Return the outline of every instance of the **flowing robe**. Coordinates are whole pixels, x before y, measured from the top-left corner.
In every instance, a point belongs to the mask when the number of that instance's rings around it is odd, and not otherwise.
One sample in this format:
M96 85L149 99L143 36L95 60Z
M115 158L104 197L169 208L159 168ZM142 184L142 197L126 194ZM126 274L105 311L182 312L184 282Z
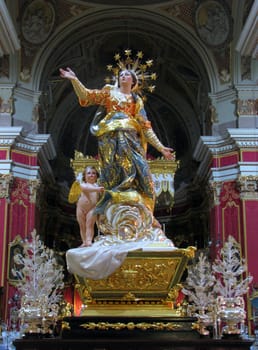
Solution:
M100 185L105 187L106 191L101 201L97 204L96 213L102 213L110 199L116 202L142 202L152 213L154 208L154 190L152 178L146 158L146 147L148 142L161 151L163 146L159 141L151 128L151 124L146 115L144 108L142 99L138 96L133 94L127 95L123 94L115 87L108 85L100 90L91 90L86 88L77 79L72 81L81 106L98 105L102 107L96 114L91 126L91 131L98 139L98 147L100 167Z

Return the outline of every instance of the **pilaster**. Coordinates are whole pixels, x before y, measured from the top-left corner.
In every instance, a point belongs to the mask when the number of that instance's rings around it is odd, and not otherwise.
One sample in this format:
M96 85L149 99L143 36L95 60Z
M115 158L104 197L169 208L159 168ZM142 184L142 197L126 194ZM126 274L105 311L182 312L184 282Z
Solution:
M11 126L12 124L13 104L13 93L14 85L12 84L1 84L0 87L0 126Z
M227 129L227 133L222 137L202 137L195 152L194 157L201 162L196 176L206 182L210 200L210 227L211 249L213 257L230 234L242 245L242 252L248 263L249 271L254 277L255 284L258 282L258 275L255 258L257 253L258 201L258 129L243 128L241 129Z
M237 92L237 99L236 112L238 119L238 124L239 128L258 128L258 91L257 82L252 82L254 83L249 82L249 84L243 83L240 85L236 85L235 88Z
M12 294L12 287L5 281L9 281L8 268L9 261L8 248L10 242L14 241L17 236L25 238L39 225L37 211L37 204L40 200L39 195L39 190L42 183L46 178L51 179L52 175L49 160L54 158L55 154L55 150L50 135L42 135L34 134L24 135L22 128L12 127L0 127L0 213L1 217L0 224L0 238L1 286L5 286L5 305L8 304L8 299ZM7 306L4 312L7 315Z
M238 183L237 181L239 187L241 200L241 210L243 237L243 241L245 249L245 255L249 273L254 277L254 284L258 284L257 258L256 260L257 252L257 245L258 247L257 239L258 217L258 167L256 176L251 175L249 176L239 176ZM257 157L258 155L258 149L257 151Z

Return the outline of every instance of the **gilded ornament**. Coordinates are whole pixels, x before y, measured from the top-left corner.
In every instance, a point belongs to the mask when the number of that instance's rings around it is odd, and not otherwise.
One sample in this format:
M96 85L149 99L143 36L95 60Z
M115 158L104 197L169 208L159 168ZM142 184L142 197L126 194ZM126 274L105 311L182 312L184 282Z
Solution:
M238 188L240 192L240 195L241 199L257 199L258 195L257 193L258 187L258 177L250 175L251 176L240 176L237 181Z
M70 330L71 328L69 322L63 321L62 322L62 330Z
M191 246L185 249L181 249L182 253L186 255L189 259L192 258L194 258L196 250L197 250L197 248L193 246Z
M161 331L164 330L171 331L180 329L182 326L176 323L172 322L154 322L150 323L146 322L134 323L135 322L123 323L119 322L115 323L105 322L99 322L97 323L93 322L89 322L87 323L81 324L81 327L87 330L122 330L126 329L130 331L132 331L136 329L144 331L149 330L157 330Z
M28 181L28 185L30 193L30 197L29 198L31 203L36 203L36 199L37 191L40 187L41 183L42 182L38 179L33 179Z
M223 184L222 182L210 181L209 184L209 188L208 188L210 195L210 202L211 206L218 205L220 204L220 196Z
M9 198L9 190L11 183L12 185L13 178L12 174L0 174L0 198Z

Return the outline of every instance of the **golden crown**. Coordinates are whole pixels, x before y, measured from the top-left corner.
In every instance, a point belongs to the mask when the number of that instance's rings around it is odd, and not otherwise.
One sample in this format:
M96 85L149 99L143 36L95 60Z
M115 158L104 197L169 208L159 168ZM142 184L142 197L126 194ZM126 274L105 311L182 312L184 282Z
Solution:
M137 78L137 84L133 90L139 93L143 90L146 90L152 93L155 89L155 85L149 84L149 80L156 81L157 77L156 73L151 73L147 71L153 64L153 59L146 60L143 64L142 60L144 55L142 51L138 51L134 60L132 57L132 50L126 49L124 52L125 57L123 59L119 53L115 54L114 58L116 62L116 66L111 65L107 65L107 71L114 73L112 78L106 76L105 81L109 85L112 81L117 83L118 81L119 72L126 69L134 72Z

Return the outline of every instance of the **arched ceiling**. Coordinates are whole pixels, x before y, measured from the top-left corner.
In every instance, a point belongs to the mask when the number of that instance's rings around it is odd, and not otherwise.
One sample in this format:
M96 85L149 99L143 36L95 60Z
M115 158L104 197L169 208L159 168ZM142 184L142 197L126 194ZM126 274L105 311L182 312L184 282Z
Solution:
M143 6L144 5L149 5L166 3L168 1L166 0L141 0L140 3L136 0L122 0L124 1L118 0L91 0L90 3L106 5L122 5L126 6L130 5L132 6L137 5L135 6L139 5ZM84 1L83 0L80 2L84 2L88 3L90 2L86 0Z
M191 37L190 33L184 34L185 30L158 13L135 8L121 8L112 10L108 9L91 13L75 20L56 37L55 42L42 71L40 87L51 100L44 132L51 133L57 146L58 152L68 159L72 157L76 149L88 155L96 155L97 151L96 140L89 134L89 125L97 108L92 107L83 109L79 106L72 89L70 82L60 80L58 71L59 67L70 67L76 72L79 79L90 88L101 88L104 84L104 78L108 75L106 65L114 62L114 53L122 52L129 47L135 54L139 51L143 51L145 59L154 58L154 65L153 69L158 75L155 92L147 95L146 109L155 131L162 142L176 150L177 157L182 164L178 173L178 182L190 180L193 175L189 169L193 151L200 135L204 133L200 103L208 100L210 85L207 72L201 56L190 41ZM71 174L58 166L58 177L65 181ZM160 155L150 147L148 153L155 157Z

